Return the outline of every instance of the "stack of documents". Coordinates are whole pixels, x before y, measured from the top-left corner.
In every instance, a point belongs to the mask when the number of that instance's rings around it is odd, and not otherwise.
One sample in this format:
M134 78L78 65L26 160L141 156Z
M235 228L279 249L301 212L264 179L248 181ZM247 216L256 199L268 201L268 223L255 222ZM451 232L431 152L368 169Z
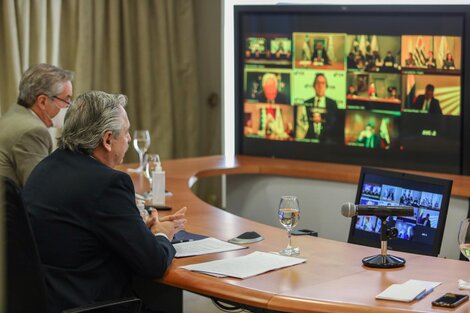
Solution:
M210 237L204 239L196 240L192 240L184 242L178 243L174 243L173 245L176 251L175 257L184 257L200 255L221 252L243 249L247 248L246 246L242 246L230 243Z
M423 298L426 295L433 291L434 288L438 286L441 282L436 282L416 280L411 279L404 283L400 284L393 284L386 289L381 293L376 296L376 299L391 300L396 301L409 302Z
M273 270L295 265L305 262L305 259L290 257L269 253L256 251L248 255L232 258L224 259L208 262L182 266L185 269L219 277L224 277L228 276L242 279Z

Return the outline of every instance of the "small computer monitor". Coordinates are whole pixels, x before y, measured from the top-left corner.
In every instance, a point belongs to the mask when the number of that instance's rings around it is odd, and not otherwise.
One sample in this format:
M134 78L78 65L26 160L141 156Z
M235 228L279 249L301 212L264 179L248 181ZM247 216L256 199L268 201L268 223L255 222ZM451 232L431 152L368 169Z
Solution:
M387 228L397 228L398 234L396 238L388 240L388 248L392 250L435 256L439 255L446 220L452 184L451 180L442 179L406 173L367 167L363 167L360 175L355 203L360 205L387 206L410 206L414 208L414 216L392 216L387 218ZM357 216L352 218L348 241L350 243L365 245L375 247L380 247L381 220L375 216Z

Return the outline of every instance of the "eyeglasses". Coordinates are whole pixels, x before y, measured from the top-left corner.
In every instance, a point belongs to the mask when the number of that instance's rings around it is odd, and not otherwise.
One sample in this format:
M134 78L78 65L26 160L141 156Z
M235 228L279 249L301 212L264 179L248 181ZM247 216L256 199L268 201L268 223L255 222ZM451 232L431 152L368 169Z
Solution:
M70 100L66 100L61 98L57 96L54 96L50 97L61 101L66 104L65 108L68 108L71 104L72 102Z

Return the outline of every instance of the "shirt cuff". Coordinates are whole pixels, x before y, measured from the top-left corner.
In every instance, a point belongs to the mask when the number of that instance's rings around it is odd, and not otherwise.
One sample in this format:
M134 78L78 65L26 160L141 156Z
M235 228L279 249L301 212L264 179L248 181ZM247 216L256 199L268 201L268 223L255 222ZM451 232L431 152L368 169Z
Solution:
M161 232L159 232L154 235L156 236L162 236L166 238L168 240L169 240L168 236L165 234Z

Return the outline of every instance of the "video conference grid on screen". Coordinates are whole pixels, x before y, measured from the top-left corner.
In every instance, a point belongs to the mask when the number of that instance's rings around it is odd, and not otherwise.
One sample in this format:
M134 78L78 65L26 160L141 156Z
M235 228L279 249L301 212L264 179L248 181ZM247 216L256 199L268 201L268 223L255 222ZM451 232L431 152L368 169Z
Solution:
M421 35L388 36L338 33L295 32L283 34L245 34L243 75L244 93L244 136L248 138L315 143L340 146L401 151L418 151L441 145L450 153L458 153L460 136L461 68L461 36Z
M402 206L412 206L414 209L414 216L404 217L393 217L389 218L387 223L389 227L395 227L398 232L398 239L408 240L417 242L421 242L428 245L432 245L434 240L436 229L438 224L440 211L442 203L442 194L413 189L406 189L399 186L376 183L369 183L365 182L362 187L362 191L359 203L363 205ZM362 230L366 232L374 232L380 234L381 228L381 220L374 216L358 216L355 227L358 230Z
M387 228L397 228L397 237L388 241L389 249L429 255L438 255L440 249L448 207L452 182L447 180L364 167L363 166L360 176L355 203L363 205L386 206L410 206L414 208L414 216L392 216L387 218ZM352 219L348 242L380 247L381 220L375 216L357 216Z

